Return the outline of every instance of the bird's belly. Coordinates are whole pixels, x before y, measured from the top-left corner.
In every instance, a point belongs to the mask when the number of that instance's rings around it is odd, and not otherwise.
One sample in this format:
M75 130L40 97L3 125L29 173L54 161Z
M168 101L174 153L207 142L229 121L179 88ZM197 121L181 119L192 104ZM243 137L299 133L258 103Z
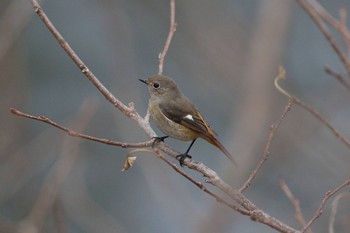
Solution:
M172 121L165 116L161 111L155 111L150 111L150 114L153 120L159 129L166 135L179 140L185 141L189 141L194 139L198 137L199 136L196 132L173 121Z

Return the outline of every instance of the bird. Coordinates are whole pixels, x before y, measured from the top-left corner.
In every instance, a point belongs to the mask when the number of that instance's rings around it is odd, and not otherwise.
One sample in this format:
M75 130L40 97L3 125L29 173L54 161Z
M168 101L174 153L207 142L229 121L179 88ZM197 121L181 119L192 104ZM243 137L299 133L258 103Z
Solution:
M169 137L183 141L192 141L186 152L177 156L181 167L184 165L184 161L186 157L190 158L192 157L188 154L190 150L197 138L201 138L218 148L232 163L236 165L236 163L233 157L228 151L220 142L217 137L217 135L210 127L194 104L182 93L173 79L163 75L155 75L145 79L138 79L142 82L147 85L150 96L148 107L148 110L151 118L159 129L165 134L165 136L159 137L154 137L155 141L163 141Z

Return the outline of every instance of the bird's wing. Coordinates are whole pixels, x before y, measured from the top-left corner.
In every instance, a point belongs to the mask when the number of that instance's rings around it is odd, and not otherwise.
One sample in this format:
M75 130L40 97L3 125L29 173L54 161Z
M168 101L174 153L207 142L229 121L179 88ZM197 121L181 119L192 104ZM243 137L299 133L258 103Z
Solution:
M205 121L202 115L186 97L180 100L176 100L167 101L167 103L160 103L159 105L160 109L164 115L168 118L173 121L197 132L205 134L208 138L216 138L216 135L214 131L210 129L209 125Z
M212 130L203 118L201 114L189 100L185 97L179 100L174 99L166 102L167 103L160 103L159 106L160 109L165 116L171 120L188 128L201 134L201 137L220 149L235 165L236 163L232 156L217 139L216 133Z

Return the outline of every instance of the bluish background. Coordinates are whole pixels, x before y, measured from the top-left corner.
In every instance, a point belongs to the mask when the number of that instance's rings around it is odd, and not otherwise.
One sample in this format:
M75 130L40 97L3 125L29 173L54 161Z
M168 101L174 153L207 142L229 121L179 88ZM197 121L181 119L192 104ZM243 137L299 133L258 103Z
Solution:
M57 122L93 136L128 142L147 141L147 137L134 121L127 118L104 99L67 56L34 12L29 0L1 0L0 5L0 225L1 232L22 229L28 231L37 220L42 232L57 232L57 215L62 217L61 225L66 227L67 232L77 233L84 232L238 232L242 233L273 232L271 228L254 222L217 202L178 174L156 157L141 153L135 165L125 173L120 172L126 153L131 150L68 137L61 131L48 125L12 115L8 109L13 107L34 115L44 115ZM191 151L192 156L216 171L228 183L237 189L243 184L262 156L268 135L269 126L279 118L288 100L272 86L280 65L285 67L288 79L280 83L284 88L315 108L349 139L350 137L350 93L337 81L324 73L324 66L328 65L338 72L345 74L344 68L323 35L296 1L286 0L176 1L177 30L164 63L164 74L174 78L184 93L196 104L229 151L236 157L239 167L235 169L216 148L199 139ZM149 96L145 87L138 79L147 77L158 72L158 54L163 48L169 29L169 1L143 0L100 0L52 1L46 0L42 5L49 18L81 58L108 89L124 103L134 102L137 110L141 115L145 115ZM325 192L340 184L349 173L350 162L349 149L343 144L322 124L308 112L295 104L275 136L270 149L270 156L254 183L245 194L258 206L271 215L294 227L299 228L294 216L294 209L279 186L280 180L285 180L299 201L306 219L310 219L319 205ZM52 179L51 174L60 157L71 154L77 157L75 162L67 162L66 167L73 166L66 174L63 184L58 186L55 204L38 220L33 219L33 209L41 199L40 193ZM349 232L350 202L343 200L336 216L336 232ZM340 6L350 10L349 0L319 1L337 19ZM313 226L314 232L327 232L330 210L329 202L322 216ZM84 128L77 127L86 114L77 115L85 101L85 111L94 115ZM169 139L166 143L183 152L189 144ZM199 174L184 168L187 173L204 182ZM341 36L335 36L335 40L345 49ZM67 150L66 143L73 143L75 149Z

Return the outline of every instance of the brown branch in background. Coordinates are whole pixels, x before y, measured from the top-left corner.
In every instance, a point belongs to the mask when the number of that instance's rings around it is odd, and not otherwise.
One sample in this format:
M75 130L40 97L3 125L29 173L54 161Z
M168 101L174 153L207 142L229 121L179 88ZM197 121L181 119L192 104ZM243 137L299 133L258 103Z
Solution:
M306 222L301 209L299 201L293 194L283 179L280 182L280 186L294 207L295 211L295 217L301 226L302 227L306 226L307 223ZM309 233L312 233L312 230L310 228L305 232Z
M276 133L280 125L287 114L291 109L292 103L292 99L289 99L289 100L282 114L276 123L270 126L268 138L262 158L259 163L255 169L250 175L248 179L244 184L239 190L240 192L244 192L252 183L254 179L260 170L266 160L268 159L269 155L269 151L272 141L272 140Z
M47 217L49 212L51 212L54 205L57 199L57 195L67 176L70 172L79 155L79 145L80 141L68 140L66 136L63 141L61 148L61 152L57 160L45 180L39 193L36 201L33 207L26 218L22 221L30 226L34 227L37 232L42 232L41 228L44 226L44 222ZM80 130L86 127L87 124L90 120L96 111L97 104L91 101L85 101L76 117L75 116L71 124L76 126Z
M329 223L328 233L333 233L335 232L334 229L335 216L337 212L338 205L340 200L346 198L350 198L350 192L345 192L337 195L334 199L331 205L331 212L330 216Z
M175 0L171 0L170 3L170 26L168 36L165 43L163 50L159 55L158 57L159 59L159 69L158 74L161 75L162 75L163 71L164 60L171 43L173 37L176 30L176 27L177 25L175 21Z
M336 43L333 37L330 33L327 27L324 23L318 12L317 12L315 8L315 4L316 0L312 0L312 1L307 0L307 4L304 0L297 0L297 1L309 15L317 26L319 28L338 56L340 60L343 64L346 70L349 77L350 77L350 63L339 47ZM325 15L322 12L321 13L321 15Z
M279 85L279 81L286 78L286 76L284 75L282 76L278 76L275 80L275 85L278 91L279 91L286 96L293 99L293 102L297 104L309 112L314 116L328 128L330 129L330 130L335 136L337 138L342 142L350 149L350 141L342 134L330 124L328 120L321 115L317 110L309 106L296 97L292 95L285 90ZM284 73L285 74L284 68L280 68L283 69Z
M335 188L333 190L329 191L325 194L323 199L319 207L315 213L315 214L307 224L302 230L301 232L305 232L315 221L317 219L320 217L323 211L323 208L326 203L330 197L332 197L335 193L339 191L345 187L350 185L350 176L348 176L346 180Z
M139 143L131 143L119 142L106 139L103 139L79 133L61 125L55 122L44 116L35 116L25 113L13 108L11 108L11 112L16 115L34 120L43 122L51 125L66 132L69 136L82 138L85 139L109 145L118 146L124 148L135 148L146 147L151 146L154 142L154 140L152 139L148 141Z
M344 136L336 129L330 124L328 120L321 115L317 110L309 106L305 103L303 102L299 99L295 97L293 97L294 102L300 106L302 107L313 115L320 121L328 128L331 130L331 131L335 136L337 138L342 142L350 149L350 141Z
M32 10L26 7L24 3L28 1L24 0L13 0L9 1L5 9L1 9L2 13L0 20L0 61L2 61L4 57L14 44L20 36L24 30L26 26L31 20L30 20L33 16ZM38 1L43 2L43 0Z
M326 193L319 207L316 211L314 215L310 220L308 223L306 223L300 207L299 202L294 196L284 181L281 181L280 184L281 187L284 192L294 206L296 214L296 218L298 221L303 227L304 228L300 231L302 232L306 232L310 233L313 232L309 229L312 224L320 217L323 211L323 207L332 196L339 191L345 187L350 185L350 175L345 181L332 190L327 192Z
M346 45L348 53L348 59L350 56L350 34L349 30L348 30L346 25L347 19L347 12L345 8L343 7L341 7L339 11L339 15L340 19L339 21L340 23L340 27L339 31L342 32L343 39Z
M330 68L329 67L325 67L325 69L324 69L326 73L327 74L335 78L336 79L342 84L350 91L350 83L346 80L344 76L334 71Z
M65 217L64 211L63 204L60 198L56 198L55 202L53 206L52 213L53 217L53 221L55 224L56 232L59 233L67 233L69 232L68 228L68 222Z
M315 0L308 0L308 4L314 8L315 10L321 17L323 19L333 27L341 34L349 52L350 52L350 33L346 26L346 21L347 13L345 8L341 7L339 11L339 20L336 19L331 15Z

